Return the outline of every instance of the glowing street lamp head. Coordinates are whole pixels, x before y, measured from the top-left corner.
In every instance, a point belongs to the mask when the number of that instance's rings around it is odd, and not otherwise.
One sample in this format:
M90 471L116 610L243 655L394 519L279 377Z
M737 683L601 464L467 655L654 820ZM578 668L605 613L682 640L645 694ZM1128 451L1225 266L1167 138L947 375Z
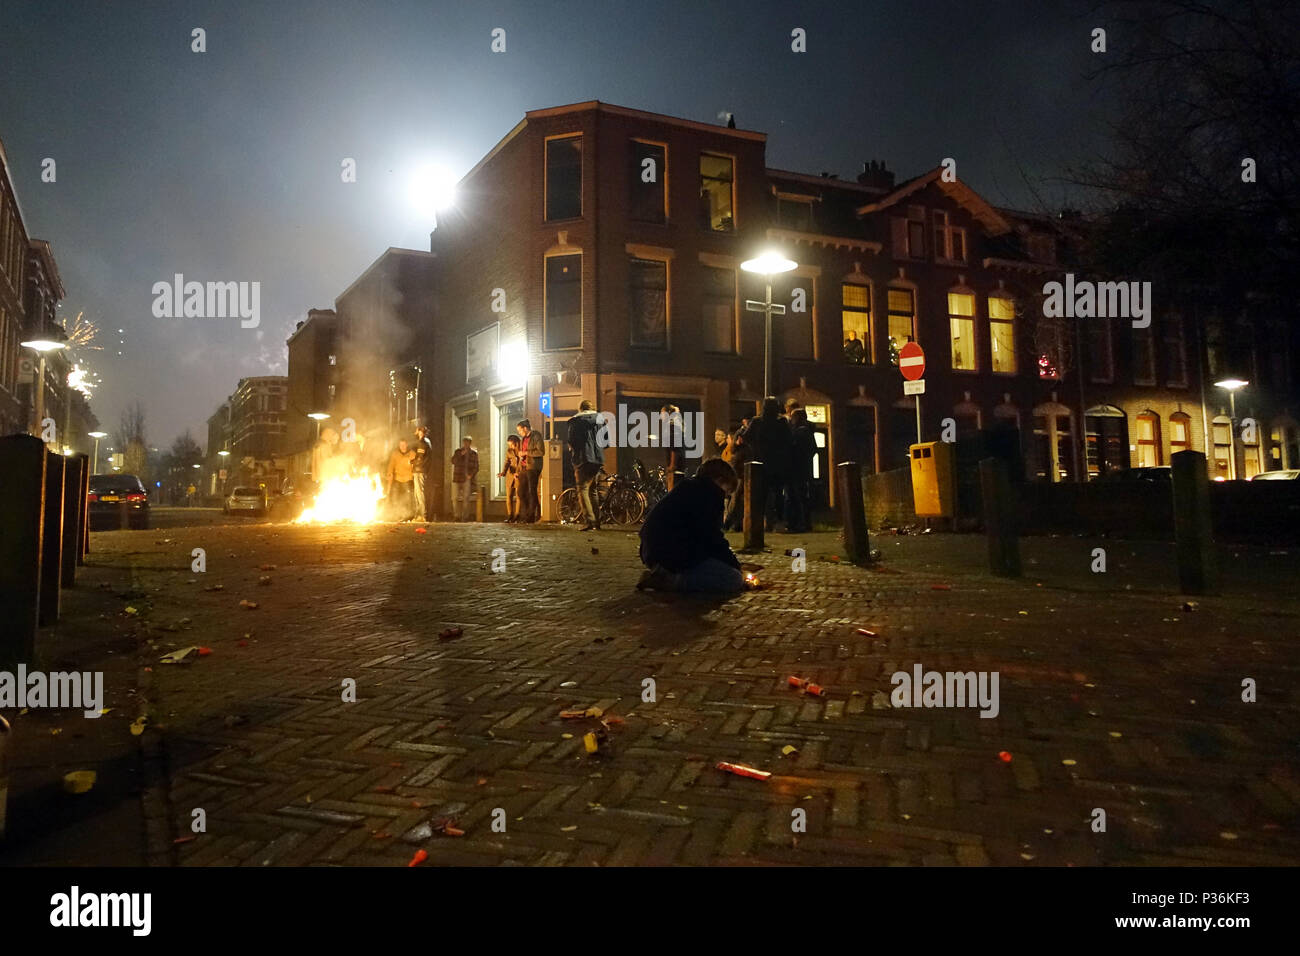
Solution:
M62 349L66 347L66 343L50 339L35 339L22 342L21 345L39 352L44 353L50 352Z
M772 250L766 250L757 257L741 263L741 269L748 272L770 276L794 270L798 267L797 263Z
M498 377L501 383L520 385L525 383L528 373L528 356L522 341L517 341L504 344L499 348L497 365Z
M1223 388L1230 391L1235 391L1249 384L1248 381L1236 378L1227 378L1214 383L1216 387Z
M107 433L103 431L93 431L88 433L88 436L97 439L101 439L107 437Z
M313 419L319 422L330 419L330 414L322 412L312 412L308 413L308 417Z
M416 213L425 218L435 218L437 213L454 205L456 178L447 167L438 165L427 165L417 169L411 178L408 189L409 200Z

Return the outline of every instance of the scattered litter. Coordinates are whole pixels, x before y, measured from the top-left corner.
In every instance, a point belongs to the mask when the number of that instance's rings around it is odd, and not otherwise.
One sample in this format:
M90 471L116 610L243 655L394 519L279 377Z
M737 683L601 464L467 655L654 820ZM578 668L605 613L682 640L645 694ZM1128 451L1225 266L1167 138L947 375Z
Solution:
M558 685L562 688L565 688L577 686L577 681L566 681Z
M202 657L204 656L208 656L212 654L212 649L208 647L199 646L197 650L198 656Z
M877 632L870 630L866 628L857 628L856 631L857 634L869 637L876 637L878 636Z
M575 825L561 827L561 832L570 832L575 831L579 828Z
M272 578L268 575L263 575L259 577L258 584L260 586L269 586L272 582Z
M594 556L599 554L599 549L594 547L591 548L591 552Z
M825 695L825 689L814 683L809 679L802 678L795 676L791 676L787 678L789 686L803 690L805 693L820 697Z
M240 606L248 610L258 609L258 603L244 599L240 601Z
M408 864L408 867L413 867L417 866L428 859L428 853L423 849L418 849L415 853L412 859Z
M454 626L445 629L439 633L439 640L450 640L458 637L463 634L463 628Z
M1229 840L1234 840L1238 839L1237 834L1229 831L1222 831L1219 835L1222 839Z
M92 789L98 776L95 771L83 770L66 773L63 778L63 789L70 794L80 794L85 793Z
M949 584L931 584L931 590L944 591L951 591L953 587Z
M130 731L132 735L137 736L141 735L148 723L148 719L147 715L142 715L130 724Z
M228 715L223 719L223 723L226 728L231 728L242 725L247 722L247 717L240 715Z
M192 646L174 651L166 655L160 659L159 663L166 664L176 664L189 662L190 658L198 655L200 649L196 646Z
M487 783L487 778L478 778L475 785L482 786Z
M465 831L456 827L454 819L450 817L444 817L433 822L432 827L432 831L443 835L455 837L464 836Z
M604 713L603 709L595 706L580 710L574 709L562 711L559 716L565 719L590 718L601 718Z
M781 752L783 755L788 756L798 752L798 749L792 745L786 745L782 748Z
M62 728L50 728L50 735L57 735L62 733Z
M564 733L561 735L562 739L571 739L575 736L570 733Z
M418 527L415 529L415 533L420 534L427 534L427 529L423 527Z
M1186 601L1181 606L1181 610L1188 612L1193 612L1199 609L1199 603L1194 601Z
M583 738L584 748L588 754L596 754L599 750L600 742L595 732L587 732Z
M887 695L881 691L875 691L872 696L871 705L874 710L892 709L892 705Z
M1004 763L1011 763L1013 758L1011 753L1007 751L1002 751L998 753L998 759Z
M219 591L224 590L224 585L220 584L214 584L216 585L211 585L204 588L204 591Z
M125 608L125 613L129 615L134 615L138 614L138 610L133 606L129 606Z
M743 765L726 762L720 762L715 765L716 769L736 775L761 780L767 780L773 775L769 772L763 771Z
M178 845L194 841L197 837L193 835L189 835L173 839L173 845Z
M1061 760L1064 766L1074 766L1078 763L1073 759L1068 759L1069 758Z
M1117 731L1110 731L1109 734L1112 738L1122 738L1122 733Z
M277 566L274 564L259 564L259 570L263 571L267 571L276 570Z

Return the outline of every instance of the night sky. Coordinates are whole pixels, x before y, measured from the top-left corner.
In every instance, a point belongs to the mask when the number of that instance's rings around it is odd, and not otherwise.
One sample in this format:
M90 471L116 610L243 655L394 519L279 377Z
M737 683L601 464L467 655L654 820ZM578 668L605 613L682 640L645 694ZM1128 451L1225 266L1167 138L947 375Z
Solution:
M1105 25L1085 4L1029 2L745 3L517 2L190 0L4 0L0 10L0 132L30 235L50 241L68 292L60 312L69 319L82 310L100 326L103 351L81 353L103 380L92 405L110 431L125 404L143 401L150 443L164 448L186 428L204 445L207 417L245 375L286 373L285 339L310 307L327 307L389 245L428 249L429 225L409 202L409 178L421 165L442 164L459 178L530 110L594 99L711 123L732 111L739 127L767 132L769 166L852 178L867 158L885 159L901 181L956 156L959 176L997 205L1059 205L1073 197L1051 178L1101 146L1107 99L1089 74L1100 62L1088 49L1090 29ZM244 330L237 319L156 319L151 286L179 272L191 280L261 281L261 327ZM344 156L358 160L358 183L339 181ZM192 28L207 29L207 53L190 52ZM808 53L790 52L790 31L807 30ZM490 52L490 32L506 29L507 53ZM58 182L41 183L41 161L56 159Z

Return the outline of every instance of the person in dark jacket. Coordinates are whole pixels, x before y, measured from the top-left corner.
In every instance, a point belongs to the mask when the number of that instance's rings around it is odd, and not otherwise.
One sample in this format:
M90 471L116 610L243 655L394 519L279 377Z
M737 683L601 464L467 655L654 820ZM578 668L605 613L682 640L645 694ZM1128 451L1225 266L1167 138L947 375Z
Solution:
M570 449L575 480L586 517L583 531L600 530L599 510L592 502L592 493L594 484L603 464L603 453L598 438L601 422L591 401L583 400L579 407L579 413L571 418L568 425L567 443Z
M761 461L763 465L763 495L766 530L773 531L775 521L782 520L784 509L784 488L789 474L792 445L789 422L781 415L781 406L775 397L765 398L762 414L750 423L745 434L745 444L750 448L752 460Z
M521 440L521 479L520 483L521 511L520 523L536 523L541 518L540 481L545 453L545 442L541 433L532 429L530 421L525 419L518 422L517 431Z
M792 411L790 418L792 425L792 443L791 468L786 487L786 498L787 530L792 533L806 533L812 531L811 516L811 488L813 461L817 453L815 434L808 421L806 411L802 408Z
M713 457L702 464L695 476L678 481L672 491L659 502L646 518L640 532L640 558L647 568L637 585L638 589L732 593L745 588L743 572L722 531L723 511L727 496L735 490L737 478L730 464Z
M521 448L521 439L516 435L508 435L506 442L505 462L497 477L505 478L507 523L515 523L520 520L521 502L520 494Z
M432 467L432 445L427 436L427 428L420 426L415 429L416 442L414 448L415 456L412 462L413 488L416 520L427 523L430 519L430 511L427 493L427 476Z

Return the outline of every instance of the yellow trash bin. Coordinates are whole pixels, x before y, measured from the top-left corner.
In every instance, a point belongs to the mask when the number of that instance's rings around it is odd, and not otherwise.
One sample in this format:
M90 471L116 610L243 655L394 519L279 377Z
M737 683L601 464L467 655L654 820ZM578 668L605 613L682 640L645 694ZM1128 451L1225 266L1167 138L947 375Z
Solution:
M955 494L953 460L953 444L944 442L928 442L910 445L909 450L915 514L919 517L952 517L954 513Z

